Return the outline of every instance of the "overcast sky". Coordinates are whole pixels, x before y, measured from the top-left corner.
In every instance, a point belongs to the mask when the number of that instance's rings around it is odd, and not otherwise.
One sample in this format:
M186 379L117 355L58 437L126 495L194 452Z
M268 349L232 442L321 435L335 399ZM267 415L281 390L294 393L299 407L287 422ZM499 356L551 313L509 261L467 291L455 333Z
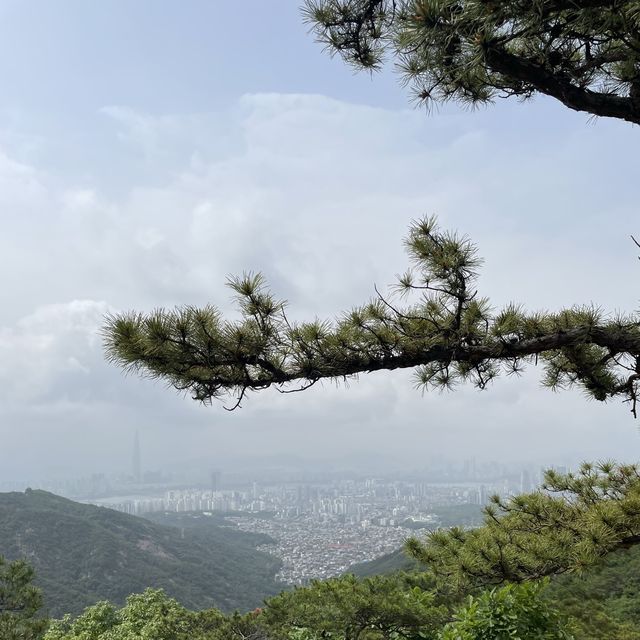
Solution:
M639 263L629 233L640 234L637 127L603 119L595 121L543 99L523 104L509 100L473 113L451 106L427 114L412 107L394 75L357 75L321 50L302 23L297 0L231 2L128 0L0 0L0 265L0 480L71 475L128 469L135 430L139 428L145 468L157 468L177 462L284 454L310 458L382 458L419 465L435 457L469 457L558 463L607 457L637 460L640 434L625 405L587 402L578 391L558 394L539 388L539 370L519 379L500 379L485 393L467 387L454 393L423 395L413 388L410 372L364 376L345 387L328 383L289 397L269 391L251 397L240 411L227 413L219 403L205 408L155 382L128 377L104 361L98 332L106 311L211 303L232 311L225 277L250 269L263 272L277 295L288 300L293 318L332 317L388 285L407 265L401 242L412 219L435 212L444 226L472 236L486 260L479 289L498 306L513 300L539 310L592 302L608 310L631 311L638 308Z

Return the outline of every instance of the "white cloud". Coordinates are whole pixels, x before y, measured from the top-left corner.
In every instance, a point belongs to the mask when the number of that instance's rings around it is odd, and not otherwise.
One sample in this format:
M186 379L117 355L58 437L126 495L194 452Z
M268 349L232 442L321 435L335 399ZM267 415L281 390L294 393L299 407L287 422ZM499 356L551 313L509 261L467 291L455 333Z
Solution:
M0 397L5 408L9 405L28 408L41 403L52 403L52 393L73 397L78 391L86 386L86 380L94 367L100 346L99 330L109 309L107 303L88 300L77 300L66 304L47 305L36 309L34 313L20 320L13 328L5 327L0 332ZM60 380L66 381L63 388Z

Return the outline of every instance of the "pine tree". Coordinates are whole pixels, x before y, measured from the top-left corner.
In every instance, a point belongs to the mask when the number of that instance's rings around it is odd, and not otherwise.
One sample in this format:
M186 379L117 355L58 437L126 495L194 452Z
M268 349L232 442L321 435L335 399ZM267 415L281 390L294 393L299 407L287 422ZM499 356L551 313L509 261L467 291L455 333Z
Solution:
M40 640L48 624L45 619L36 616L43 602L40 590L33 585L34 571L24 560L8 562L0 555L0 639L5 640Z

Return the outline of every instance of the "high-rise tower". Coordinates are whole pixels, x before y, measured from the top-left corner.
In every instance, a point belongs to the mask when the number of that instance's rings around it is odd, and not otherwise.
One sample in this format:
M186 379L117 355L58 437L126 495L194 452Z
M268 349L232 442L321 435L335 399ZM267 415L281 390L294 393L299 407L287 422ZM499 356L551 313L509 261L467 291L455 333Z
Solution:
M217 470L213 470L211 473L211 488L212 496L216 494L220 490L220 486L221 472Z
M135 432L133 449L132 468L134 481L137 483L141 483L141 459L140 448L139 433L137 429Z

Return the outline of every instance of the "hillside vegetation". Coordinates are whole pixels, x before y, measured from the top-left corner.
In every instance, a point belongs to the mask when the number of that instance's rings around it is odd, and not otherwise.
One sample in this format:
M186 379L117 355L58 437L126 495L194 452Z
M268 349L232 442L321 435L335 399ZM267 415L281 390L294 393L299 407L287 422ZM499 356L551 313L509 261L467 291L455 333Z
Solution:
M402 548L373 560L355 564L350 567L347 573L351 573L359 577L367 577L371 576L389 574L400 571L417 571L421 568L418 562L406 555Z
M571 620L571 628L578 640L640 640L640 547L610 553L602 561L579 574L573 573L554 577L544 593L546 598L565 616ZM351 566L349 572L361 577L396 574L420 570L420 565L402 550L398 550L374 560Z
M28 490L24 493L0 493L0 554L9 559L26 558L36 569L36 584L43 589L45 611L54 617L67 613L77 614L96 601L106 599L116 604L124 604L126 597L149 587L160 588L188 608L197 609L215 607L227 612L236 608L246 610L260 605L265 597L279 592L284 587L273 579L280 565L278 560L255 549L257 545L269 541L268 537L244 532L225 526L216 518L189 527L189 517L181 513L180 528L165 526L106 508L77 503L44 491Z

